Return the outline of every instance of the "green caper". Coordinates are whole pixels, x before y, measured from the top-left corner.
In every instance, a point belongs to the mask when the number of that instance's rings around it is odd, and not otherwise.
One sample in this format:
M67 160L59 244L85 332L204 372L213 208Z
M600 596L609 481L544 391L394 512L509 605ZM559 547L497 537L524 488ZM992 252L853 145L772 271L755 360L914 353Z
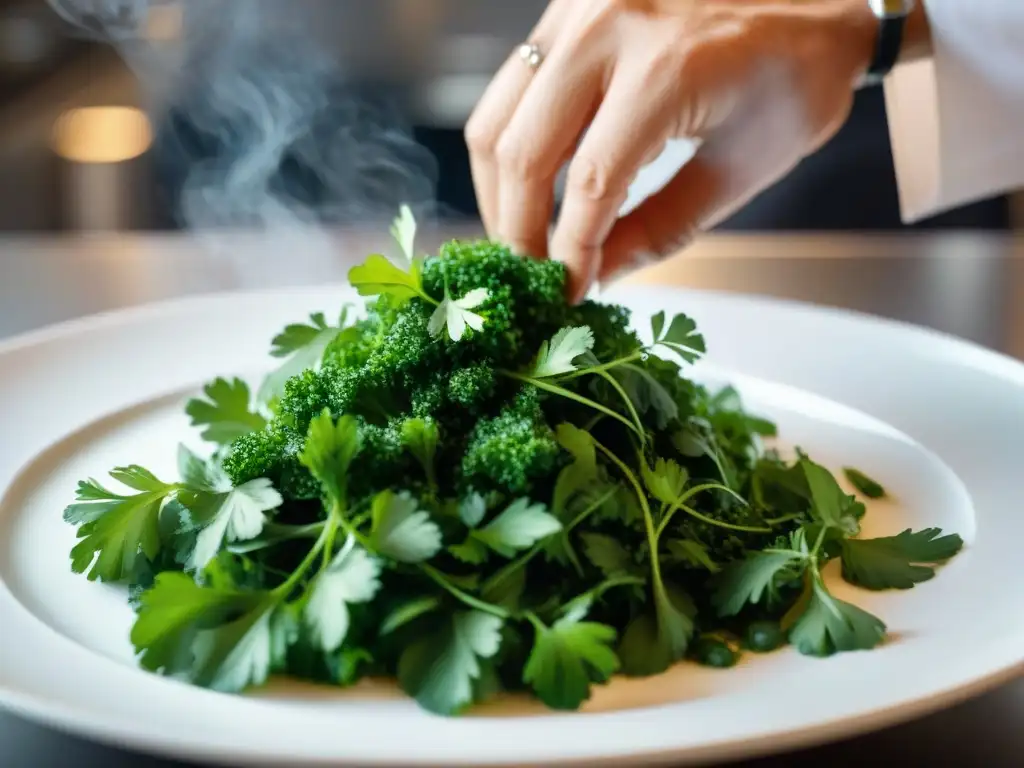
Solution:
M708 636L700 638L696 643L694 650L694 657L699 664L717 668L725 668L734 666L738 659L739 654L726 643L715 637Z
M746 645L752 651L760 653L770 652L780 647L784 641L784 635L779 624L773 621L758 621L753 623L748 627L746 635Z

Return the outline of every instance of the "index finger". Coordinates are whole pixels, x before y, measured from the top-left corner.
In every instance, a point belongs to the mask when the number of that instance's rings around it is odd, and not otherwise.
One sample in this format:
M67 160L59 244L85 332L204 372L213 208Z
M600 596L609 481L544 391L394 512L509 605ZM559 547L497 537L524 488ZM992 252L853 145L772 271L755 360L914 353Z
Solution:
M630 74L620 75L616 73L605 99L570 165L560 217L552 241L552 256L566 263L570 274L570 294L573 301L582 299L600 269L603 243L608 236L626 199L631 181L648 156L664 144L672 131L670 99L659 98L637 101L637 93L650 92L650 83L636 82L637 78Z

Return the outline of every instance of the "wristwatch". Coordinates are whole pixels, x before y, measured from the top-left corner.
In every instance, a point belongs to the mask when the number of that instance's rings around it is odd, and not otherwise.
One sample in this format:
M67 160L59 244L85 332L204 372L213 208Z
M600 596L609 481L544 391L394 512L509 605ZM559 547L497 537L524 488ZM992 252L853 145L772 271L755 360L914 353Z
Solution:
M879 21L879 30L873 57L863 80L864 86L880 83L897 63L901 52L906 21L908 17L914 9L916 0L866 0L871 10Z

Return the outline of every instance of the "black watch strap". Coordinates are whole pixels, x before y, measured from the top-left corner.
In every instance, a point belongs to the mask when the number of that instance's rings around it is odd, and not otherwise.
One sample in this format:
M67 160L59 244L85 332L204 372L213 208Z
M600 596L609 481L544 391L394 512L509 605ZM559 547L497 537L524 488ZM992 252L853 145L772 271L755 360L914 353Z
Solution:
M899 59L901 52L906 21L906 15L882 15L879 19L879 30L873 57L864 77L865 84L876 84L882 81L895 66Z

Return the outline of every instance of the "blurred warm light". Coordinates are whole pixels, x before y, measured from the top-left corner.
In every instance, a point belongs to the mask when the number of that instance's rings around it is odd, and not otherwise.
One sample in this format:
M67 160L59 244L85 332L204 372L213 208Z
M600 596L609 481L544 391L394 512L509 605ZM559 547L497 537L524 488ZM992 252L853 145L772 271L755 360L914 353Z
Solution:
M143 112L135 108L115 106L102 106L73 109L66 112L58 119L54 129L53 148L58 155L70 161L95 164L125 162L144 154L152 144L153 136L151 124Z

